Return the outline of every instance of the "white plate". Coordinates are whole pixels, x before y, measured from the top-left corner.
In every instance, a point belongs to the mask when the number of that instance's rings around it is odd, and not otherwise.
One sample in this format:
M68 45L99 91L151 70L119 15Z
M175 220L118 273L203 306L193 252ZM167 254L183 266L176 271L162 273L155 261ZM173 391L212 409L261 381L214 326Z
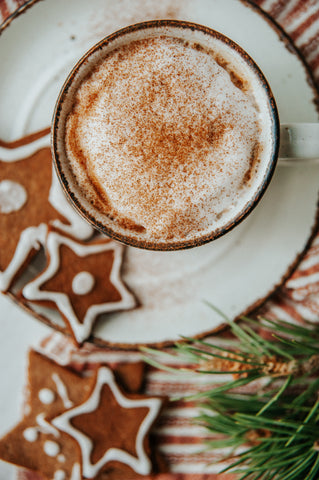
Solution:
M201 301L206 298L231 316L235 316L266 296L282 278L308 241L315 220L318 188L318 167L278 168L267 194L251 216L234 231L216 242L194 250L176 253L153 253L129 249L125 264L125 278L143 304L143 308L129 314L123 313L97 325L95 335L107 341L132 343L162 341L184 335L192 335L214 329L221 321ZM317 121L318 116L313 103L314 94L307 80L307 75L301 60L279 40L280 33L273 29L264 18L237 0L128 0L45 0L34 5L22 15L16 18L0 37L0 137L9 141L49 124L55 99L64 77L71 66L92 44L113 30L131 23L153 18L172 17L195 21L216 28L242 45L264 70L276 97L282 122ZM19 420L25 370L26 352L31 345L35 345L51 330L31 318L5 297L0 297L1 338L0 343L0 436ZM0 478L14 479L14 468L0 462Z
M193 336L212 331L222 323L220 317L209 308L204 300L214 304L232 319L260 302L281 282L309 239L315 220L318 191L319 166L298 166L290 168L278 167L270 187L252 215L233 231L218 240L199 248L180 252L152 252L128 248L124 266L124 278L141 303L141 307L133 311L109 315L98 322L94 331L94 336L106 342L132 345L138 343L159 343L178 339L180 335ZM308 82L306 70L300 58L280 40L281 33L252 8L237 0L196 0L162 1L123 0L115 2L108 0L47 0L35 4L23 14L14 19L1 35L0 46L1 71L0 82L0 138L12 140L49 125L56 97L67 72L79 57L94 43L112 31L127 24L156 17L173 17L202 23L222 32L237 42L254 58L266 75L276 97L282 122L317 121L318 117L314 104L314 91ZM1 308L9 315L16 314L16 308L1 298ZM59 326L63 325L57 315L41 311Z

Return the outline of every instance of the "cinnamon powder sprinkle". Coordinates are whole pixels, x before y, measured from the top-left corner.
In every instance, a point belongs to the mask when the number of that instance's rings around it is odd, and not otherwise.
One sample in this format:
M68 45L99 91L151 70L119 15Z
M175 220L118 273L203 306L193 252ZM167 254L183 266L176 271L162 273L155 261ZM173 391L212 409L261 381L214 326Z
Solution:
M159 36L136 41L112 51L83 82L77 93L73 109L67 120L66 146L69 159L75 178L87 199L121 227L137 232L146 239L181 240L201 234L217 222L221 222L242 199L243 194L252 182L251 170L258 168L259 158L254 158L263 151L260 136L260 107L257 100L249 89L249 85L232 66L227 70L228 61L222 62L220 52L217 63L212 52L175 38Z

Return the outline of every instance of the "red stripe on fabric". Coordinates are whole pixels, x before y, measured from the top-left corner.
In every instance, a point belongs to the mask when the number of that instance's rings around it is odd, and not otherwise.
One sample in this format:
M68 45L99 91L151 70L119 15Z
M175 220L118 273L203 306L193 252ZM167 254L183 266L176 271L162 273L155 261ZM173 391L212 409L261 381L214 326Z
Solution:
M277 306L283 310L288 315L297 322L302 323L303 325L304 321L303 317L299 314L291 303L287 303L290 301L287 299L282 298L280 301L276 302L276 306Z
M318 50L318 54L319 52L319 26L318 28L318 32L310 39L304 44L303 44L301 49L302 53L306 58L315 51Z
M311 295L318 294L319 292L319 282L317 283L310 284L300 288L294 289L287 289L285 293L287 297L293 301L297 301L301 302Z
M158 420L156 424L157 428L162 427L185 427L189 428L191 426L195 425L194 420L193 418L182 417L178 416L166 416L164 412Z
M185 364L178 363L174 364L175 363L170 363L166 362L166 364L170 367L168 368L176 369L176 373L182 369L192 370L195 365L196 367L196 364L194 363L187 363L187 365L185 361ZM148 368L150 372L156 372L160 371L160 369L152 366L149 366ZM164 365L165 361L163 358L163 363ZM162 370L163 372L166 370Z
M276 18L284 9L287 5L287 0L278 0L276 4L272 6L268 12L273 18Z
M204 449L204 442L221 438L216 436L212 437L204 437L184 436L160 434L156 434L156 438L157 444L166 445L201 445ZM213 452L208 453L211 457L215 456Z
M168 453L161 452L166 461L169 465L178 465L182 464L195 466L200 465L200 469L212 463L216 463L221 461L225 461L225 453L215 454L213 455L208 453L206 454L196 453L188 454Z
M306 10L312 6L317 4L317 0L300 0L295 6L281 22L282 26L289 27L289 23L290 23L295 19L302 13L308 11Z
M317 244L316 244L312 246L307 253L302 261L307 260L307 259L317 255L319 256L319 245ZM319 31L318 34L318 45L317 43L318 49L318 54L319 52Z
M151 395L160 395L167 396L165 395L178 396L191 395L196 394L200 392L206 392L212 389L211 385L202 386L204 385L186 384L175 384L168 381L159 383L155 382L148 382L147 389L147 393Z
M308 276L319 272L319 264L317 264L305 269L301 269L295 272L294 273L291 277L291 280L297 279L302 277L306 277ZM318 56L316 60L317 64L319 61L319 53Z
M313 60L309 62L309 66L313 72L314 71L319 67L319 52L318 55ZM319 35L318 38L319 40ZM319 267L319 265L317 266ZM317 269L319 270L319 268Z
M156 424L157 429L160 428L174 427L175 428L189 428L194 425L194 423L191 419L187 418L175 417L166 417L161 415Z
M312 299L308 299L303 303L304 307L308 309L308 310L316 315L319 314L319 304L315 301L310 300Z
M288 297L293 301L297 301L295 296L298 296L299 301L303 302L305 299L311 295L314 295L319 293L319 283L315 283L317 284L311 284L302 288L298 289L294 289L288 290L286 292L287 297Z
M317 10L317 11L305 20L297 29L290 33L290 35L293 40L294 41L304 33L315 21L319 20L319 10Z
M6 1L2 1L4 0L0 1L0 13L3 19L3 21L10 15L10 11L7 5Z
M254 3L261 7L262 9L262 7L265 2L265 0L254 0L253 4Z

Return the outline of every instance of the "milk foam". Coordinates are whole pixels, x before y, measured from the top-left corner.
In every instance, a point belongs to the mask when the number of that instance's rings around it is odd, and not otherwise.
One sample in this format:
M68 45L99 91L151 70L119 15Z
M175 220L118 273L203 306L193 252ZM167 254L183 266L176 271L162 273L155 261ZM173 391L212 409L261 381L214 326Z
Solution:
M204 233L231 215L232 209L245 201L246 195L257 174L265 146L261 133L263 129L261 108L249 80L239 76L221 56L175 38L167 37L156 37L135 41L110 53L82 83L77 92L73 108L67 119L66 140L67 155L77 182L87 199L117 224L148 240L186 240Z

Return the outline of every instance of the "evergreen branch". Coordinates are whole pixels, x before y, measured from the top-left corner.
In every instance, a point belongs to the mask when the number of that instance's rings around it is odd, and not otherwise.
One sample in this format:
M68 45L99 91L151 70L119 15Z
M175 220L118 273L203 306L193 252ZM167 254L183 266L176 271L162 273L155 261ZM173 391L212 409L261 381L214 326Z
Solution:
M311 420L316 412L317 412L319 405L319 400L317 400L313 407L307 416L303 424L300 425L297 430L295 434L287 441L286 446L286 447L290 445L296 438L299 433L300 435L300 433Z
M194 352L198 354L198 358L204 360L204 362L207 358L207 356L209 356L221 359L221 360L225 361L225 356L221 355L211 352L204 352L198 348L192 347L188 345L187 345L185 349L185 350L190 352ZM241 359L239 354L236 351L236 354L228 355L227 358L231 358L231 361L243 364L246 366L252 365L253 366L263 367L263 363L251 361L250 359ZM180 346L180 350L184 349Z
M210 435L218 435L218 439L206 440L206 449L227 448L230 453L223 460L230 463L222 472L231 472L239 474L239 480L314 480L319 478L319 327L311 325L295 325L284 321L261 318L258 321L244 317L241 323L229 322L225 316L221 314L228 323L234 338L217 345L209 341L184 338L184 343L177 344L173 352L174 358L191 359L193 375L212 375L211 390L199 392L186 398L195 401L201 412L194 422L206 428ZM213 375L230 374L230 381L218 386L213 384L215 380ZM242 453L236 452L240 446ZM257 330L261 327L263 335Z
M292 379L292 375L290 375L286 380L285 382L275 395L270 399L268 403L263 406L256 415L259 416L262 414L276 402L277 402L279 398L284 392L287 388L290 383L291 383Z

